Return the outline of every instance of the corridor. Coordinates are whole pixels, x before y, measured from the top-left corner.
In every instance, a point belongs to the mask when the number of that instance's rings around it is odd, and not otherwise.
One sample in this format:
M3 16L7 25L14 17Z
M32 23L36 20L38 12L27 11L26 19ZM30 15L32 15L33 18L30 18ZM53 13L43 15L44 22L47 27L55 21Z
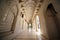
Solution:
M0 40L60 40L60 0L0 0Z
M20 33L20 35L18 35L15 38L13 38L13 40L45 40L44 38L43 39L39 31L38 31L37 32L34 30L33 29L25 30ZM47 40L47 39L46 40Z

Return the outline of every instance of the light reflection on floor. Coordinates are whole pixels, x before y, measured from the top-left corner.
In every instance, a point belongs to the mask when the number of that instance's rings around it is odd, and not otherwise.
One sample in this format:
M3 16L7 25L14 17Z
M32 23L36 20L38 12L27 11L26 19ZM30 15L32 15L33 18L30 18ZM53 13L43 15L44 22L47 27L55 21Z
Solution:
M37 32L34 30L30 28L27 30L23 31L20 35L16 36L17 37L12 40L42 40L41 37L40 33L41 33L39 28Z

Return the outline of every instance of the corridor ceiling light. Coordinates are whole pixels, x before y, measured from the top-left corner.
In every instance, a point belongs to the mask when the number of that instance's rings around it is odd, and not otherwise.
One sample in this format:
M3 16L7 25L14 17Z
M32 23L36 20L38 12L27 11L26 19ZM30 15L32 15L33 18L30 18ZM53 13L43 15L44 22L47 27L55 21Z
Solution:
M31 26L31 24L28 25Z

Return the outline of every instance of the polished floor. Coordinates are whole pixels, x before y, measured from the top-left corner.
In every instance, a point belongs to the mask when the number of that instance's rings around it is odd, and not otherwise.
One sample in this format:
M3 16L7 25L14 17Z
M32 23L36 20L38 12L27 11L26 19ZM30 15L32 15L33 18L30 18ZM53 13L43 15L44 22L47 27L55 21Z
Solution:
M37 32L33 30L29 29L27 32L26 30L20 33L21 34L17 36L12 40L45 40L43 39L42 39L40 34Z

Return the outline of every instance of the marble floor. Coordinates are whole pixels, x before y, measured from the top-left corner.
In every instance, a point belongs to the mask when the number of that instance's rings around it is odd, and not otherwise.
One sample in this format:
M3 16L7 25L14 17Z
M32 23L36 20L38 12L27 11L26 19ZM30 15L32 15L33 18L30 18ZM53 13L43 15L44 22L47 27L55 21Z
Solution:
M18 35L12 40L45 40L41 38L41 35L40 35L34 31L30 29L27 31L26 30L20 33L20 35Z

